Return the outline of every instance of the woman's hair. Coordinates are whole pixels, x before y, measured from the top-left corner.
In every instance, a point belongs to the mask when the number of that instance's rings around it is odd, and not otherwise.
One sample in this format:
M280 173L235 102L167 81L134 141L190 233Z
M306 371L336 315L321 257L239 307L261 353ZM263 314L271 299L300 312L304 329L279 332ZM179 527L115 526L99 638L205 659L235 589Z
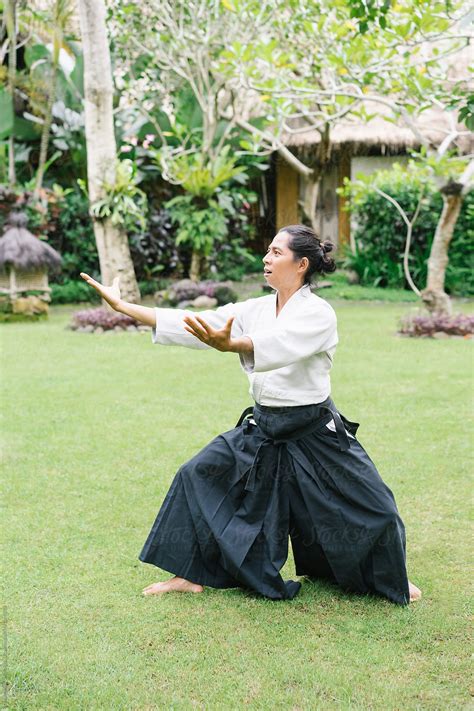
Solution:
M335 245L331 241L327 240L321 241L312 228L302 225L289 225L280 229L279 233L285 232L289 234L288 247L293 251L295 261L304 257L308 258L309 264L304 276L304 284L311 284L311 276L316 273L321 274L334 272L336 268L336 263L331 257L327 257L326 254L334 249Z

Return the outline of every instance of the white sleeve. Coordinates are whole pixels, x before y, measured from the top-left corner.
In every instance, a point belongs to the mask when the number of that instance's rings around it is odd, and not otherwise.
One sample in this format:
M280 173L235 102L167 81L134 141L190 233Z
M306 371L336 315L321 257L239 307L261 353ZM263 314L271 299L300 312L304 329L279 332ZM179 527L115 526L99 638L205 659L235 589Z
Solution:
M268 371L284 367L315 354L325 351L337 344L338 340L336 314L332 308L328 305L317 309L295 314L290 322L279 328L277 323L273 329L249 331L242 334L251 338L254 347L253 354L239 354L242 368L248 373Z
M230 317L235 316L232 326L231 336L236 337L242 335L242 326L241 315L243 302L229 303L214 310L193 311L185 309L179 309L155 307L156 323L151 332L152 338L152 343L164 345L177 345L197 349L208 349L212 347L204 343L187 331L183 319L185 315L192 316L198 315L212 327L216 329L222 329Z

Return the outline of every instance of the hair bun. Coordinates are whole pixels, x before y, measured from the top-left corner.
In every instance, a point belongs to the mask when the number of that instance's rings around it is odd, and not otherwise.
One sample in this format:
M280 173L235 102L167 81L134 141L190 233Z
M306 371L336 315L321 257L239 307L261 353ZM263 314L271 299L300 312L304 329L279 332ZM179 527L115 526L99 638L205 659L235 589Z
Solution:
M327 240L326 240L320 244L321 248L324 253L327 253L332 251L334 247L333 243Z

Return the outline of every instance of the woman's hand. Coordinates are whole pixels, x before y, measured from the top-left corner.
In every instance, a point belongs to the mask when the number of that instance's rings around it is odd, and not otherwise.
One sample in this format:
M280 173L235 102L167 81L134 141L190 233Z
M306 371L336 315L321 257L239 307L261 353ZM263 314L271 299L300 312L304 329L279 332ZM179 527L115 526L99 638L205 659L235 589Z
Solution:
M107 287L101 284L85 273L80 272L80 276L101 295L102 298L116 311L121 299L119 283L119 276L115 277L111 286Z
M231 334L232 323L235 317L230 317L224 328L220 330L216 330L208 324L197 314L195 317L185 316L183 320L187 325L183 328L204 343L220 351L224 352L233 351L233 341Z

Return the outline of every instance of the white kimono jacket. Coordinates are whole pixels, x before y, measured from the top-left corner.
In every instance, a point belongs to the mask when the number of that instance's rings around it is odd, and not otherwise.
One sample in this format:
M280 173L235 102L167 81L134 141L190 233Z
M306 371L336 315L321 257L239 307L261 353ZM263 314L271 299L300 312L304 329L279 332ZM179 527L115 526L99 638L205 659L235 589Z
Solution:
M239 354L241 365L248 376L250 384L249 393L258 404L269 406L296 406L323 402L330 394L331 390L329 373L338 339L336 314L330 304L312 292L307 284L295 292L276 316L276 293L236 303L230 303L213 310L205 310L197 313L212 327L218 329L223 328L230 317L235 316L232 327L231 337L248 336L253 340L254 355ZM206 349L210 347L185 330L183 318L186 314L192 316L196 313L188 310L156 307L156 325L152 330L152 343L166 345L178 345L199 349Z

